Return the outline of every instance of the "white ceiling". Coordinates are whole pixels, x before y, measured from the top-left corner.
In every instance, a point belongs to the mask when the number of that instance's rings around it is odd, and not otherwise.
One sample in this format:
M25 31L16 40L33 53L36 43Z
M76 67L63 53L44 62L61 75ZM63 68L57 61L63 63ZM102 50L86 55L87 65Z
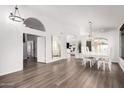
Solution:
M118 5L114 6L114 5L109 6L103 5L95 6L97 5L90 5L92 6L88 5L89 6L83 5L56 5L58 6L52 5L53 6L47 5L48 6L44 5L40 6L36 5L38 6L26 6L31 9L35 9L38 13L44 13L44 12L49 14L54 18L58 20L67 24L76 25L74 26L79 26L81 31L85 32L87 31L88 33L89 29L89 23L87 22L92 21L93 23L93 30L96 31L108 31L116 29L121 26L123 22L124 24L124 6Z

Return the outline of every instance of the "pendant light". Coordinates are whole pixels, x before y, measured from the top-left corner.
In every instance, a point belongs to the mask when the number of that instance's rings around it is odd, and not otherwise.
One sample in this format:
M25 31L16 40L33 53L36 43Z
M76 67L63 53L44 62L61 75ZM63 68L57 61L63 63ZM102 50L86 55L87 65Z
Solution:
M9 19L16 22L24 22L24 18L21 17L19 11L19 7L18 9L17 4L14 9L14 12L11 12L9 16Z
M89 39L90 41L93 40L93 36L92 27L92 23L93 22L89 21L89 26L90 30L89 35Z

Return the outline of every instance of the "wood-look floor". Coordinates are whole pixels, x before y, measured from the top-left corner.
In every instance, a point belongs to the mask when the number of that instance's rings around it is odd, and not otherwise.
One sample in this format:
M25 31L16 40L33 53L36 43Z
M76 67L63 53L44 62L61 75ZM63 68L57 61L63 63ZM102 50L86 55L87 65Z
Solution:
M112 64L112 70L110 73L106 68L106 71L98 70L97 70L96 66L89 68L89 64L85 67L81 65L81 60L73 60L69 62L65 60L61 61L47 64L37 63L32 63L27 66L24 70L25 71L21 71L10 74L3 76L0 77L0 87L9 87L32 88L71 88L105 88L113 88L124 87L124 74L120 68L118 64Z

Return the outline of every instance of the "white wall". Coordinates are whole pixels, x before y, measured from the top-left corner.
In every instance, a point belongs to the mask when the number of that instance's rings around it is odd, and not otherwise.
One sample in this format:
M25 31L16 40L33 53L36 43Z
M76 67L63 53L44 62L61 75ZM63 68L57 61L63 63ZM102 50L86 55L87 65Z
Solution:
M41 36L43 37L37 37L37 58L38 62L42 62L45 63L46 61L46 41L45 37Z
M7 18L8 18L8 15L6 15L8 11L7 8L3 7L5 6L0 6L1 15L0 16L0 75L4 75L5 74L17 71L22 70L23 66L23 61L22 63L23 55L23 46L22 37L22 33L17 27L18 24L10 23Z
M13 10L13 7L15 6L0 6L0 12L1 10L0 19L0 55L0 75L2 75L17 71L22 70L23 68L23 33L27 33L40 36L46 36L46 63L48 63L54 61L52 58L51 53L51 36L56 34L57 35L61 36L62 42L61 41L62 46L61 48L63 49L62 53L62 57L59 59L65 58L66 56L66 50L65 43L66 41L65 36L68 34L78 34L77 32L78 28L70 25L67 25L64 23L59 22L59 20L56 20L49 15L45 12L41 13L37 13L31 9L27 9L27 7L21 6L20 7L21 16L25 17L23 18L33 17L37 18L45 25L46 31L46 32L39 31L24 27L24 26L22 23L12 22L8 17L11 10Z

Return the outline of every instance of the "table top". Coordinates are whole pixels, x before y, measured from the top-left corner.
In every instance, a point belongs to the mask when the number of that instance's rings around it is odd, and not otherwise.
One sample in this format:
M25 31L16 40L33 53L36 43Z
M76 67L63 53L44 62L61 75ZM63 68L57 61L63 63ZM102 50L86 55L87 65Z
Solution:
M104 53L93 53L89 52L91 53L87 53L83 56L88 57L108 57L110 56Z

